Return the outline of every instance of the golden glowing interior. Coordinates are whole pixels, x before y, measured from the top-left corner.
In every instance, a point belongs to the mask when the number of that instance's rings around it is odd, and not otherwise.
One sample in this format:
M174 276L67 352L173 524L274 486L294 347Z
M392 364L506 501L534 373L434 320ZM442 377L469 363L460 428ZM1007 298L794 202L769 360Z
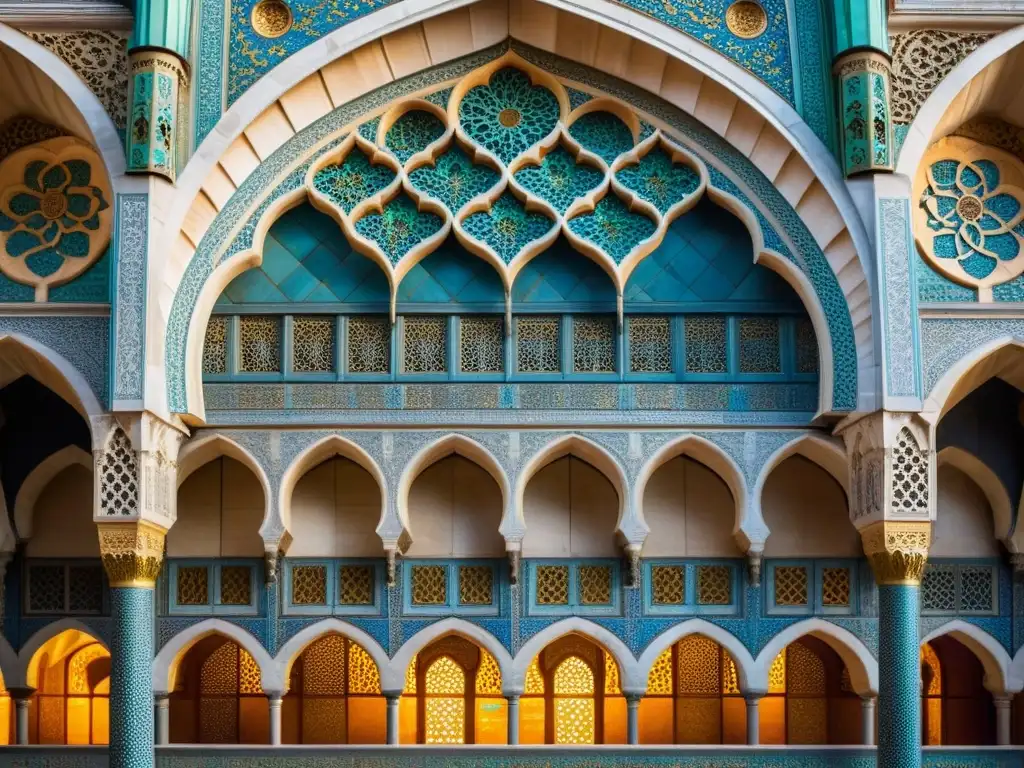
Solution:
M595 703L594 698L595 686L593 670L578 656L570 656L561 662L556 669L553 678L554 698L555 744L595 744Z
M929 643L922 644L920 655L921 665L924 724L923 734L924 738L924 744L931 746L942 745L942 670L939 658L933 647Z
M52 638L37 651L30 662L27 677L30 686L37 688L31 703L29 722L29 743L81 745L109 743L110 654L96 639L79 630L68 630ZM8 703L4 719L5 727L9 729L9 697L1 700Z
M425 744L463 744L465 740L465 671L453 660L447 656L440 656L428 668L425 678Z

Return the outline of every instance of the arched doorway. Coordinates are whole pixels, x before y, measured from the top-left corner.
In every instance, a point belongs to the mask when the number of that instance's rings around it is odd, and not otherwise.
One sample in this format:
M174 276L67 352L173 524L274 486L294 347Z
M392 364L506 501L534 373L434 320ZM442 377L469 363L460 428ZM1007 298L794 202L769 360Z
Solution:
M504 744L507 740L507 711L501 689L502 681L497 661L488 651L461 637L447 636L432 643L412 658L406 673L406 684L400 704L400 742L404 744Z
M237 643L220 635L211 635L200 640L188 650L179 662L174 689L169 696L170 742L175 743L230 744L269 744L269 704L261 686L261 670L251 655Z
M805 636L785 647L773 661L769 673L769 691L760 704L760 741L764 744L810 745L817 744L858 744L861 738L861 704L852 687L849 672L839 655L824 642L813 637Z
M552 642L532 661L527 673L524 692L520 702L520 744L625 744L625 700L621 692L619 669L616 661L605 649L581 635L571 634Z
M383 744L385 740L385 701L381 693L380 674L375 662L360 645L338 634L328 634L310 643L292 664L289 680L289 690L283 701L282 714L282 741L288 744Z
M984 687L984 668L973 651L949 635L935 638L921 646L922 744L932 746L975 746L995 744L996 715L991 694Z
M66 630L47 641L33 656L29 664L27 683L37 691L32 696L29 713L29 743L79 745L108 744L109 733L110 654L96 638L77 630Z
M661 654L650 670L646 695L641 701L639 714L640 742L652 744L746 744L746 725L745 702L739 687L735 663L727 651L712 639L699 635L690 635L675 643Z

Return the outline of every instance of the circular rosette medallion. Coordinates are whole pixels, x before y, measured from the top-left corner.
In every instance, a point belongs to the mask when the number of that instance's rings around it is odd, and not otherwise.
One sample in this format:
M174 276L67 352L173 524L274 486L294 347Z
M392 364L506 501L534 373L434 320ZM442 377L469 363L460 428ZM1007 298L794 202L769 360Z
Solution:
M0 166L0 271L15 281L36 287L38 300L44 299L47 287L68 282L79 275L96 261L106 249L110 241L113 213L109 183L100 157L91 147L75 138L63 137L42 142L22 149L8 156Z
M931 265L947 276L963 284L984 288L1008 281L1024 272L1024 165L1012 155L962 137L953 137L938 141L926 154L915 188L917 207L915 214L915 235L923 253Z

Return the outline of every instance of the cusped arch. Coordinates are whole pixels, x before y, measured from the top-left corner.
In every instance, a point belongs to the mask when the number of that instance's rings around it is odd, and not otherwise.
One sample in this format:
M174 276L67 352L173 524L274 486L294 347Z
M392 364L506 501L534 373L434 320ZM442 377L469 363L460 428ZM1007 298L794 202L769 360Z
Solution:
M290 532L292 523L291 516L291 503L295 488L301 478L309 471L325 461L338 456L352 461L370 474L379 488L381 499L381 510L377 532L380 534L388 519L388 488L385 476L379 465L365 449L356 443L337 434L325 436L311 444L294 458L282 474L278 496L278 507L280 520L274 520L269 516L261 529L261 535L269 528L279 524L286 531Z
M562 435L543 446L529 458L516 477L513 505L508 517L503 517L501 531L508 541L521 541L526 530L524 499L526 489L533 477L545 467L560 458L571 455L584 461L599 471L612 485L618 496L618 512L616 530L628 540L643 539L648 530L645 524L637 526L637 522L629 513L629 483L624 470L620 463L608 450L582 435L572 433Z
M761 548L769 532L762 518L750 516L747 484L741 469L735 460L719 446L706 438L695 434L688 434L669 441L651 456L642 466L633 484L633 505L637 517L643 522L643 503L647 485L650 479L659 468L670 460L680 456L687 456L710 468L728 487L735 505L735 518L733 532L743 550Z
M257 638L242 627L222 619L211 618L190 626L173 636L158 652L152 663L152 687L155 695L166 695L175 688L175 679L180 661L193 646L202 639L212 635L218 635L234 642L250 654L261 670L261 685L265 691L282 691L284 687L277 673L277 667L270 655Z
M782 650L805 635L809 635L823 641L838 654L848 669L853 691L862 696L877 696L879 681L879 672L877 660L861 639L848 630L833 623L819 618L810 618L791 625L774 636L759 653L755 661L753 687L760 691L767 691L769 684L769 672L773 662Z
M270 497L270 484L265 470L252 453L230 437L220 433L201 433L197 437L185 443L180 450L177 465L177 487L181 487L190 475L206 464L220 457L232 458L250 469L258 479L269 503Z
M504 534L504 527L511 496L508 476L498 460L490 450L471 438L458 433L451 433L432 441L418 451L405 466L400 477L396 491L396 509L403 531L414 537L409 521L408 502L409 492L417 477L426 469L442 459L453 454L461 456L476 464L487 472L498 486L501 492L503 510L500 531Z
M981 663L984 670L984 687L995 695L1015 694L1024 687L1024 682L1016 673L1010 655L997 639L979 627L959 619L954 619L934 629L921 639L921 645L942 636L949 636L959 641L975 655Z
M64 470L73 465L79 465L92 472L93 468L93 456L76 445L67 445L53 453L35 466L22 483L15 498L14 519L17 537L23 540L31 538L33 533L33 519L35 506L40 496L54 478Z
M872 252L867 234L835 160L787 102L732 60L668 25L650 24L636 11L609 0L596 0L585 7L556 0L512 0L513 8L488 0L465 7L442 0L430 0L405 17L390 7L346 25L288 58L233 103L179 178L178 189L165 220L165 240L176 244L168 261L164 297L155 306L169 313L163 320L168 334L155 340L169 368L167 396L170 410L203 418L200 352L210 301L202 286L219 262L223 268L236 257L220 260L221 240L203 238L225 208L235 217L243 208L236 192L259 164L314 121L399 78L481 50L509 38L589 66L607 69L612 76L635 82L700 121L729 144L738 164L749 163L773 183L761 195L759 219L773 227L782 221L789 242L779 247L804 249L830 273L827 286L818 286L810 310L825 360L831 352L841 362L842 376L833 376L835 391L822 387L821 411L873 406L872 304L861 299L873 289L864 255ZM568 41L594 37L599 31L604 42L620 42L631 54L615 64L597 56L594 46L578 46ZM401 34L406 58L399 69L374 63L393 34ZM780 258L776 269L800 291ZM232 163L239 152L258 162ZM429 44L437 35L442 35L444 44ZM227 221L220 231L238 230ZM245 203L246 212L261 208ZM204 291L197 305L195 290ZM193 275L192 260L201 264ZM828 317L828 334L821 317ZM410 46L411 38L425 44Z
M17 670L14 678L15 682L7 682L8 687L16 686L23 687L28 685L28 672L37 652L51 640L65 632L79 632L99 644L109 653L110 649L107 643L94 629L78 619L68 618L63 618L46 625L38 630L22 645L17 654Z
M506 679L505 687L507 691L520 693L525 689L526 673L532 662L542 650L555 641L569 634L578 634L596 643L613 656L619 667L621 688L624 694L632 693L643 694L646 690L647 679L636 659L625 643L616 635L609 630L587 619L578 616L564 619L546 627L526 641L513 659L511 673Z
M756 670L755 660L747 648L735 635L721 627L703 619L693 618L671 627L654 638L637 660L637 670L646 682L653 666L662 653L681 640L691 635L700 635L714 641L729 653L736 666L740 690L744 693L751 691L761 692L767 690L754 687L759 680Z
M308 626L290 638L279 650L272 664L281 686L273 690L287 692L292 666L306 648L318 639L331 634L340 635L355 643L368 653L376 665L381 679L381 690L386 693L400 692L404 684L403 676L397 688L389 687L391 680L388 674L392 662L383 648L375 639L363 630L349 623L336 618L330 617Z
M981 489L987 500L992 511L995 536L1009 545L1013 531L1014 519L1012 504L1006 488L996 473L983 461L971 453L956 446L947 446L938 453L936 458L938 467L946 465L956 468L965 474Z
M477 625L458 618L446 618L424 628L405 641L391 661L386 672L382 669L382 690L390 692L399 692L404 688L407 669L413 658L424 648L436 640L449 635L456 635L469 641L484 649L494 657L501 673L503 692L522 691L522 681L517 689L512 682L515 678L516 672L514 662L509 652L494 635Z

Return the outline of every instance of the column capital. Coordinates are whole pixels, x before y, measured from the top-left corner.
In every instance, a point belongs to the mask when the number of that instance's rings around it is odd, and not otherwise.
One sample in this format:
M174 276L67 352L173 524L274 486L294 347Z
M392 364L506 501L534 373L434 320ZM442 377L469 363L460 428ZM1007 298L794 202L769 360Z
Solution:
M633 691L629 692L625 691L624 690L623 695L628 705L633 704L638 704L643 698L645 696L645 692L637 692Z
M36 691L36 688L29 686L14 686L6 688L9 696L17 702L23 701L27 702Z
M162 564L166 529L144 520L122 522L103 522L98 524L101 559L111 587L136 587L153 589Z
M919 586L927 560L931 534L931 521L881 521L861 529L862 543L875 575L876 581L880 586L897 585Z
M768 694L763 691L748 691L742 693L742 696L745 701L750 704L756 704Z
M993 704L996 709L1009 709L1012 705L1014 694L993 694Z

